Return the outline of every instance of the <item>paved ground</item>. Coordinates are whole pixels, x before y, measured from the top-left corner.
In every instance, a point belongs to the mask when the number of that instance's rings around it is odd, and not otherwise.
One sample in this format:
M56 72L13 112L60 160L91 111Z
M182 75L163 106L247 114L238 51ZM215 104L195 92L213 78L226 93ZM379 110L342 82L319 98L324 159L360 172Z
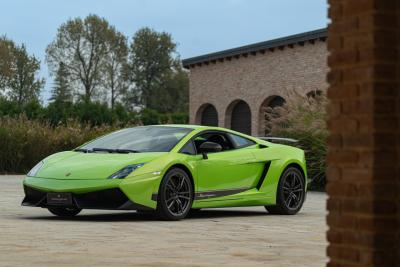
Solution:
M224 264L231 266L324 266L326 261L325 252L326 243L325 238L325 195L321 193L309 193L305 206L300 214L293 216L278 216L268 215L262 207L205 210L180 222L160 222L151 217L131 212L83 211L79 217L71 219L60 219L51 215L45 209L24 207L19 206L23 195L21 186L22 176L0 176L0 266L153 266L220 266Z

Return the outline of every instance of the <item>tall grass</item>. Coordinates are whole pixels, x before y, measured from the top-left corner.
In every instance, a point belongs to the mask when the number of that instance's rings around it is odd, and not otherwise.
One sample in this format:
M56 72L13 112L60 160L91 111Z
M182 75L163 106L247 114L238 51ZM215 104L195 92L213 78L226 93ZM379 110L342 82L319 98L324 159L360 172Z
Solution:
M276 136L289 137L299 140L298 146L305 150L309 179L311 180L310 189L324 189L326 182L325 172L326 170L326 164L325 160L327 151L326 144L328 133L326 125L326 119L327 115L326 111L327 99L324 93L310 97L304 96L294 92L290 92L285 97L286 103L281 107L271 108L267 108L265 114L266 134Z
M6 117L0 117L0 173L25 173L42 159L51 154L61 151L70 150L94 138L112 131L116 129L116 126L102 126L92 127L72 121L56 127L52 126L48 123L28 119L24 116L20 116L16 118Z

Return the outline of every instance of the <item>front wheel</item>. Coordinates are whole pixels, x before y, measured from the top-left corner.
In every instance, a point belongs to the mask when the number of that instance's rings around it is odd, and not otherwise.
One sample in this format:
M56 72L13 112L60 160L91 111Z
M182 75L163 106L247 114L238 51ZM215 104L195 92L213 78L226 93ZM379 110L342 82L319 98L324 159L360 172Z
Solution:
M191 209L193 197L193 186L191 180L189 176L186 172L179 168L173 168L167 172L162 181L160 186L157 203L157 213L161 219L166 220L179 220L185 218Z
M81 209L74 207L48 207L48 210L53 214L62 217L71 217L75 216L80 213L82 209Z
M267 211L272 214L293 215L299 212L304 202L306 193L305 186L305 178L301 171L294 167L288 167L283 173L280 178L277 191L277 198L275 206L265 206Z

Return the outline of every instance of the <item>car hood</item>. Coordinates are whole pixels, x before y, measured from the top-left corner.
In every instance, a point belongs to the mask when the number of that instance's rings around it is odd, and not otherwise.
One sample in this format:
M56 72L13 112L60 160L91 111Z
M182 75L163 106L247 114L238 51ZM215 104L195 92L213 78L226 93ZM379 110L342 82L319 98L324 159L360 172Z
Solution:
M43 165L35 177L58 179L106 179L111 175L125 167L132 164L145 163L149 162L167 153L168 152L131 153L127 154L109 153L86 153L71 151L67 151L52 155L45 159Z

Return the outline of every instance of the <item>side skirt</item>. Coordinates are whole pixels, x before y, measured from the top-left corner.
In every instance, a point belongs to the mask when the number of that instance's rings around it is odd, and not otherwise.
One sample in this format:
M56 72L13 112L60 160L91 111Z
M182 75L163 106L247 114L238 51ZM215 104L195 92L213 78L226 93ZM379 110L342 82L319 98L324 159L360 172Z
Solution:
M217 190L199 192L195 193L195 200L199 200L213 198L222 197L237 194L248 190L251 188L238 188L236 189Z
M252 188L239 188L235 189L218 190L204 191L195 193L194 200L201 200L205 199L222 197L237 194L248 190ZM151 198L153 201L157 201L158 195L157 193L153 193Z

